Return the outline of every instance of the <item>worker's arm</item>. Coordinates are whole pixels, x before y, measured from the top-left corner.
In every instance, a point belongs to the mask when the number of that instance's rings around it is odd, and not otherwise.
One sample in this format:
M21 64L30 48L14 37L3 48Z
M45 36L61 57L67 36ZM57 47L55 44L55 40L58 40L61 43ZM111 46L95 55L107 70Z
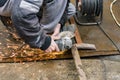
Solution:
M16 0L15 3L16 3L13 8L12 13L12 19L17 31L19 34L25 41L27 43L32 47L37 48L41 48L43 50L51 51L53 50L49 47L52 45L52 47L56 47L55 43L53 42L51 37L47 35L46 34L44 30L43 29L43 25L39 23L39 20L36 14L39 12L41 5L42 7L43 0ZM50 49L52 50L47 50Z
M57 25L56 26L52 35L52 38L55 40L60 39L59 35L60 31L60 29L64 26L67 21L67 8L64 12L64 13L61 19Z

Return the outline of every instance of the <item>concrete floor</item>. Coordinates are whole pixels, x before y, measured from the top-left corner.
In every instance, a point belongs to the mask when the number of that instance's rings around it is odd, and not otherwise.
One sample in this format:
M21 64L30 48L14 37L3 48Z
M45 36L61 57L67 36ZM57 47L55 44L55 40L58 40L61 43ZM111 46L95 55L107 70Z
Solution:
M77 71L76 71L74 63L72 59L68 59L70 60L57 60L43 61L35 62L17 63L0 63L0 80L78 80ZM83 68L86 73L88 80L120 80L120 55L115 55L117 56L108 56L104 57L88 58L82 59L83 67Z

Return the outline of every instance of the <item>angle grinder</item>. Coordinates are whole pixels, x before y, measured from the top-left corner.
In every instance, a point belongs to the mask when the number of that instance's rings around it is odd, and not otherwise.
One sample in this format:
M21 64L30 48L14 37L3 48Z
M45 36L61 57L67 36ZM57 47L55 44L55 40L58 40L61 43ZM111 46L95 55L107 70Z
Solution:
M71 48L74 42L74 38L75 34L74 36L75 29L75 25L73 24L71 24L71 25L63 27L63 31L61 31L59 35L60 37L60 39L55 41L56 42L58 46L61 51L66 50Z

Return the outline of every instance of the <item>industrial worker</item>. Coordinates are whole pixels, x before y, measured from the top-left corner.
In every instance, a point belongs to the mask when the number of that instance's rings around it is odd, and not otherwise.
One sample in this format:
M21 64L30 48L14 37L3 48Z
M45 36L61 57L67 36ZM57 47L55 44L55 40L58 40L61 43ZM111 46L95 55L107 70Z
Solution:
M3 16L10 16L15 27L19 35L26 43L30 45L30 47L37 48L39 48L45 51L46 52L59 51L59 49L57 45L54 40L58 39L59 37L58 35L62 26L64 26L64 25L67 20L68 19L75 14L75 7L68 1L70 0L0 0L0 15ZM50 34L52 35L49 35Z

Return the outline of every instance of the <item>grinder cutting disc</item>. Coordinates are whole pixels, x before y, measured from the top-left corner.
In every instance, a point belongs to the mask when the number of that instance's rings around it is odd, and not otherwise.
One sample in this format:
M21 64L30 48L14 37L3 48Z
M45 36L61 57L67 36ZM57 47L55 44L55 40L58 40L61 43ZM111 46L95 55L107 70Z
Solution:
M60 32L59 37L60 35L60 38L66 37L73 38L75 36L73 32L69 31L62 31L64 32Z

